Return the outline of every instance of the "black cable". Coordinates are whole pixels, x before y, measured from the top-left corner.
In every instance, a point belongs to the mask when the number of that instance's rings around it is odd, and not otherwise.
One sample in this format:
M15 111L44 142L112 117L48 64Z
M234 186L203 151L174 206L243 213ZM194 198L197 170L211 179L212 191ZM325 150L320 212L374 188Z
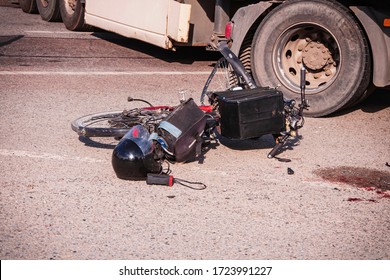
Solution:
M203 190L207 188L207 187L204 183L200 182L194 182L182 179L180 179L176 178L169 174L173 173L172 172L169 161L163 161L167 164L167 168L166 169L162 169L160 173L158 173L164 176L169 176L173 178L173 183L177 183L178 184L189 188L195 190ZM190 185L198 185L201 187L195 187Z
M134 101L138 101L143 102L147 104L151 107L153 107L153 105L149 102L145 100L141 99L134 98L130 97L128 97L128 102Z
M169 175L173 172L172 171L170 168L170 162L168 161L163 161L163 163L167 163L167 167L165 172L163 168L160 173L160 174L164 174Z
M186 187L187 187L194 190L203 190L207 188L207 187L204 183L200 182L193 182L182 179L180 179L174 178L174 182ZM201 187L195 187L190 185L198 185Z

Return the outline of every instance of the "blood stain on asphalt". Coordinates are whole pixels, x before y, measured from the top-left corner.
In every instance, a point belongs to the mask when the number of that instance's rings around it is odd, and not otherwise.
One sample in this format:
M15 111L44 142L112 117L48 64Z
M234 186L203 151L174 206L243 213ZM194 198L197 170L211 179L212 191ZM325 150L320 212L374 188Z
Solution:
M380 170L365 168L357 167L339 166L341 167L327 168L322 168L318 169L313 172L315 175L319 176L325 180L332 182L339 183L343 183L348 184L367 191L374 191L383 198L390 198L390 172L380 171ZM366 201L375 202L373 199L350 198L346 201Z

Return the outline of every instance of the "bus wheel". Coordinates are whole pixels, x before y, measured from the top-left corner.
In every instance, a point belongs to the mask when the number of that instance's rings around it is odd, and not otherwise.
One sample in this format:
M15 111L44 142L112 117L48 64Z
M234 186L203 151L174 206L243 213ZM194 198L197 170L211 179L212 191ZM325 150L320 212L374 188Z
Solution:
M269 13L260 24L253 39L251 57L252 73L256 82L263 86L278 86L287 98L299 100L300 88L300 71L302 67L306 67L306 92L310 107L306 114L315 117L325 116L352 105L363 97L371 81L371 58L367 40L363 32L349 10L335 1L329 0L292 0L284 2Z
M36 13L38 12L36 2L35 0L19 0L19 4L22 10L26 13Z
M85 23L84 19L85 9L84 4L82 4L80 0L59 0L60 6L60 11L63 22L67 29L73 31L87 31L92 30L92 27L86 24Z
M49 22L61 21L61 17L59 9L59 1L57 0L36 0L37 7L42 19Z

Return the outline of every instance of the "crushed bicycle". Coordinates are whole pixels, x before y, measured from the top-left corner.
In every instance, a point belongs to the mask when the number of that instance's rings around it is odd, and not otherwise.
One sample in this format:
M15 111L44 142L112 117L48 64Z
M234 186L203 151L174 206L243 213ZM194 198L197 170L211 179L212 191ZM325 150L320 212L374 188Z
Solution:
M299 105L295 100L285 99L282 94L277 88L265 87L258 87L235 54L230 50L224 41L217 46L223 57L218 60L206 82L200 97L201 105L197 105L193 99L184 100L177 106L154 106L146 100L131 98L127 101L137 101L144 102L148 106L126 110L91 114L78 118L71 123L71 127L78 135L86 137L113 137L119 141L112 154L112 166L118 178L128 180L145 180L149 184L155 184L172 186L175 182L197 189L202 189L206 186L199 182L190 182L174 178L170 173L170 169L162 170L163 162L186 162L200 155L202 146L206 142L214 141L220 136L235 140L242 140L256 138L269 134L273 135L275 139L275 145L268 154L268 158L273 158L282 148L290 137L297 137L299 129L303 128L304 122L303 113L309 106L305 96L306 70L302 67L300 80L301 96Z

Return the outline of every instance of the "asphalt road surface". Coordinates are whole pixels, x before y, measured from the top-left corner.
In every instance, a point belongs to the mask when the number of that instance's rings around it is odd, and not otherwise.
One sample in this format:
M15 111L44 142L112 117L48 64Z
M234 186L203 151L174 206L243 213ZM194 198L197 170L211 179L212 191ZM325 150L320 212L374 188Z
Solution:
M155 104L175 105L179 103L179 91L184 90L197 101L204 82L218 56L199 49L191 49L168 52L146 44L104 32L76 33L67 31L61 23L48 23L41 21L39 15L26 15L18 7L0 6L0 259L390 259L390 167L385 164L390 162L390 93L379 89L365 102L350 110L327 118L307 119L299 140L290 142L278 159L266 159L274 141L269 135L253 140L236 142L223 139L206 152L204 161L171 165L174 176L192 181L199 181L208 185L205 190L197 191L176 184L172 187L148 186L144 181L125 181L117 178L111 166L112 151L117 142L113 139L91 140L80 138L70 128L71 120L90 113L128 108L135 105L127 103L127 96L141 97ZM287 168L291 168L295 174L287 174Z

